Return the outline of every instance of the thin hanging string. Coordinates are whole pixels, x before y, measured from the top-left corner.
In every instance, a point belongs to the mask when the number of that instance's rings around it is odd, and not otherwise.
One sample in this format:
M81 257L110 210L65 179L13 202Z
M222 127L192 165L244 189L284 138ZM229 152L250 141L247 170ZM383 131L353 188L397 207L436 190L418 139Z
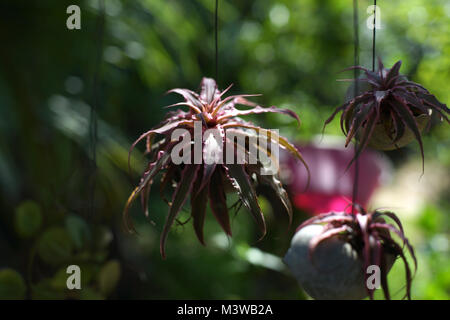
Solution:
M354 64L355 66L359 65L359 39L358 16L358 9L357 0L353 0L353 9L354 31ZM356 210L355 207L357 204L358 189L359 179L359 160L358 157L355 161L355 172L353 189L352 202L352 213L354 214ZM378 1L374 0L374 11L373 28L372 51L372 71L375 72L376 42L376 26L377 2ZM356 97L358 93L358 81L357 81L359 70L355 69L354 72L354 97ZM354 150L355 154L356 154L358 143L355 139Z
M374 0L374 14L373 27L373 31L372 50L372 70L374 73L375 69L375 64L376 46L376 17L377 9L376 11L377 6L377 2L378 1Z
M103 52L104 25L105 23L105 11L104 0L99 0L99 12L97 24L97 50L93 81L93 97L92 106L90 111L89 128L89 135L91 150L90 173L89 204L88 218L91 220L94 214L95 194L96 181L97 167L96 150L98 134L97 125L98 127L97 112L100 103L99 86L99 78L101 63Z
M218 75L219 77L218 70L218 0L216 0L215 5L215 78L218 83Z
M353 0L353 17L354 39L354 66L359 66L359 38L358 9L358 5L357 0ZM352 214L355 214L356 208L355 209L358 194L359 172L359 159L357 158L354 166L355 170L353 187L352 202ZM355 68L354 71L354 98L358 95L359 88L359 84L357 80L359 75L359 69ZM358 142L355 138L354 149L354 154L356 154L358 146Z

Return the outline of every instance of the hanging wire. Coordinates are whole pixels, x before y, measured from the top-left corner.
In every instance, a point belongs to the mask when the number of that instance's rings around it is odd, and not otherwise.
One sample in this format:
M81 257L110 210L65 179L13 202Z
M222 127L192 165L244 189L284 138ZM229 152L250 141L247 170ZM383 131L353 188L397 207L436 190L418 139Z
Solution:
M373 30L372 49L372 70L374 73L375 69L375 64L376 46L376 19L377 9L376 11L377 6L377 2L378 1L374 0L374 15L373 26Z
M353 18L354 40L354 66L359 66L359 30L358 5L357 0L353 0ZM357 200L358 193L359 173L359 159L357 158L354 166L355 170L353 187L352 202L352 214L355 214L356 208L355 208ZM358 95L359 88L359 84L357 80L359 75L359 69L355 68L354 71L354 98ZM356 154L358 146L357 140L355 138L354 149L354 153Z
M354 64L355 66L359 65L359 39L358 16L358 7L357 0L353 0L353 11L354 33ZM355 206L357 205L358 190L359 178L359 157L355 161L355 171L353 188L352 203L352 213L354 214L356 210ZM376 26L377 2L378 1L374 0L374 11L373 28L372 51L372 71L375 71L376 43ZM356 97L358 93L358 83L357 79L359 74L359 70L354 69L354 97ZM357 140L355 140L354 149L355 155L357 151L358 144Z
M90 111L89 128L89 135L91 156L90 165L90 180L89 196L88 203L89 201L88 217L92 218L94 213L95 193L96 181L97 167L96 150L98 134L98 128L97 111L100 103L99 80L101 61L103 53L104 26L105 22L105 9L104 0L99 0L99 13L97 23L97 49L93 81L93 97L92 106Z
M218 0L216 0L215 5L215 78L218 83Z

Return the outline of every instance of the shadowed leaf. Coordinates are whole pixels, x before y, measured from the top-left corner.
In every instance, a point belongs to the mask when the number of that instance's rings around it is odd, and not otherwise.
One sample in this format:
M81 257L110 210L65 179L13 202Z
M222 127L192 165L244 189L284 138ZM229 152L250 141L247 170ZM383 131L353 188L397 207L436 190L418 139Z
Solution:
M232 235L229 219L228 208L227 208L225 191L223 186L224 180L223 174L217 169L212 176L211 180L209 184L209 192L210 206L214 216L220 225L227 235Z
M169 211L161 236L160 245L160 251L163 258L166 258L165 251L165 243L170 229L175 219L185 202L190 192L196 176L199 169L201 165L187 165L183 170L180 183L178 185L173 195L173 199Z
M240 197L244 204L250 212L255 220L262 234L261 239L266 233L266 227L264 217L261 211L255 191L243 166L233 164L227 165L226 166L228 175L232 180L233 185L238 192Z

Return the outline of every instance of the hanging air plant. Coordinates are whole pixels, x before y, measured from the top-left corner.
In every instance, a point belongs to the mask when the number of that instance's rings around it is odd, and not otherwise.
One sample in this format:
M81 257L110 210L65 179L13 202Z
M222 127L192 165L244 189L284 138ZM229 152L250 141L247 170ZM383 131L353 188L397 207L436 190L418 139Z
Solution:
M202 78L200 94L187 89L175 89L168 91L182 95L186 100L168 107L186 106L190 110L186 112L181 110L168 113L164 121L155 128L144 133L133 143L130 153L137 143L145 139L147 140L146 152L150 158L147 169L143 174L139 184L129 197L124 212L124 217L129 227L128 210L132 202L140 195L144 212L148 215L148 198L151 186L158 172L163 172L159 191L163 197L165 188L174 187L171 202L167 201L170 206L160 241L161 256L165 257L165 243L169 231L186 201L190 196L191 215L195 232L200 242L204 245L203 227L208 201L215 217L225 232L231 236L228 208L226 201L226 193L233 190L239 194L239 205L244 204L253 216L263 236L266 232L265 221L257 200L254 184L260 182L269 184L285 206L290 220L292 216L292 211L288 196L277 176L277 171L271 174L261 171L267 166L256 153L272 160L274 147L281 147L288 150L306 166L299 151L285 138L272 131L267 130L239 118L241 116L271 112L286 114L294 118L299 122L298 116L290 110L273 107L262 108L244 98L252 95L223 96L231 86L220 93L214 80L209 78ZM262 136L267 137L270 148L264 148L259 142ZM180 153L185 161L181 163L175 161L173 155ZM250 106L252 109L238 110L236 105ZM245 143L236 143L233 137L244 138ZM175 129L181 131L174 140ZM223 161L224 157L236 161ZM216 134L207 135L212 129ZM198 142L198 131L201 136ZM158 141L153 141L157 135ZM244 156L237 160L240 154Z
M430 121L430 115L435 112L449 123L448 115L450 111L445 104L440 103L430 92L421 85L408 80L404 75L399 74L401 61L396 62L391 69L384 68L380 59L377 72L373 72L365 68L357 66L348 69L360 69L364 71L366 77L355 80L361 82L360 86L364 89L354 98L350 99L336 109L329 119L325 121L325 126L332 121L338 112L342 111L340 122L342 130L347 137L345 146L349 144L353 137L357 138L360 142L353 161L358 157L363 149L368 145L376 149L389 150L402 147L416 139L420 146L423 161L424 157L421 135L422 131Z
M404 234L401 222L394 213L376 211L368 213L360 209L360 213L352 214L341 212L334 212L322 214L312 218L300 225L292 241L291 246L284 259L304 290L312 297L316 299L362 299L369 295L372 299L374 290L367 285L369 273L367 271L369 266L374 265L380 267L380 283L386 299L390 299L387 276L396 258L400 257L404 262L406 275L406 297L411 298L410 293L412 277L410 268L405 256L404 250L405 246L413 258L416 270L417 264L414 251ZM386 218L393 220L396 225L387 222ZM398 237L402 241L400 243L394 239L393 235Z

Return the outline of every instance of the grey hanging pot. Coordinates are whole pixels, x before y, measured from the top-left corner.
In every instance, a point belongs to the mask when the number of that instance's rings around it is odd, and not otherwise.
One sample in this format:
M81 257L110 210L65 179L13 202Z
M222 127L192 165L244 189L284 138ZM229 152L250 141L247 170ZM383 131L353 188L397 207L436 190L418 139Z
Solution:
M386 223L382 217L385 213L378 212L354 215L341 212L324 214L311 218L299 227L291 242L291 246L283 259L300 285L308 295L315 299L330 300L364 299L369 295L373 297L373 287L367 287L367 266L374 265L380 267L382 283L387 284L387 276L397 256L404 257L402 246L396 243L390 235L393 226ZM393 232L401 236L412 256L414 257L414 253L400 227ZM387 285L382 285L385 296L389 299L389 293ZM409 292L411 277L407 277L407 296L410 296ZM387 212L388 217L394 217L396 222L400 220L392 213ZM410 274L409 267L406 263L407 274Z

